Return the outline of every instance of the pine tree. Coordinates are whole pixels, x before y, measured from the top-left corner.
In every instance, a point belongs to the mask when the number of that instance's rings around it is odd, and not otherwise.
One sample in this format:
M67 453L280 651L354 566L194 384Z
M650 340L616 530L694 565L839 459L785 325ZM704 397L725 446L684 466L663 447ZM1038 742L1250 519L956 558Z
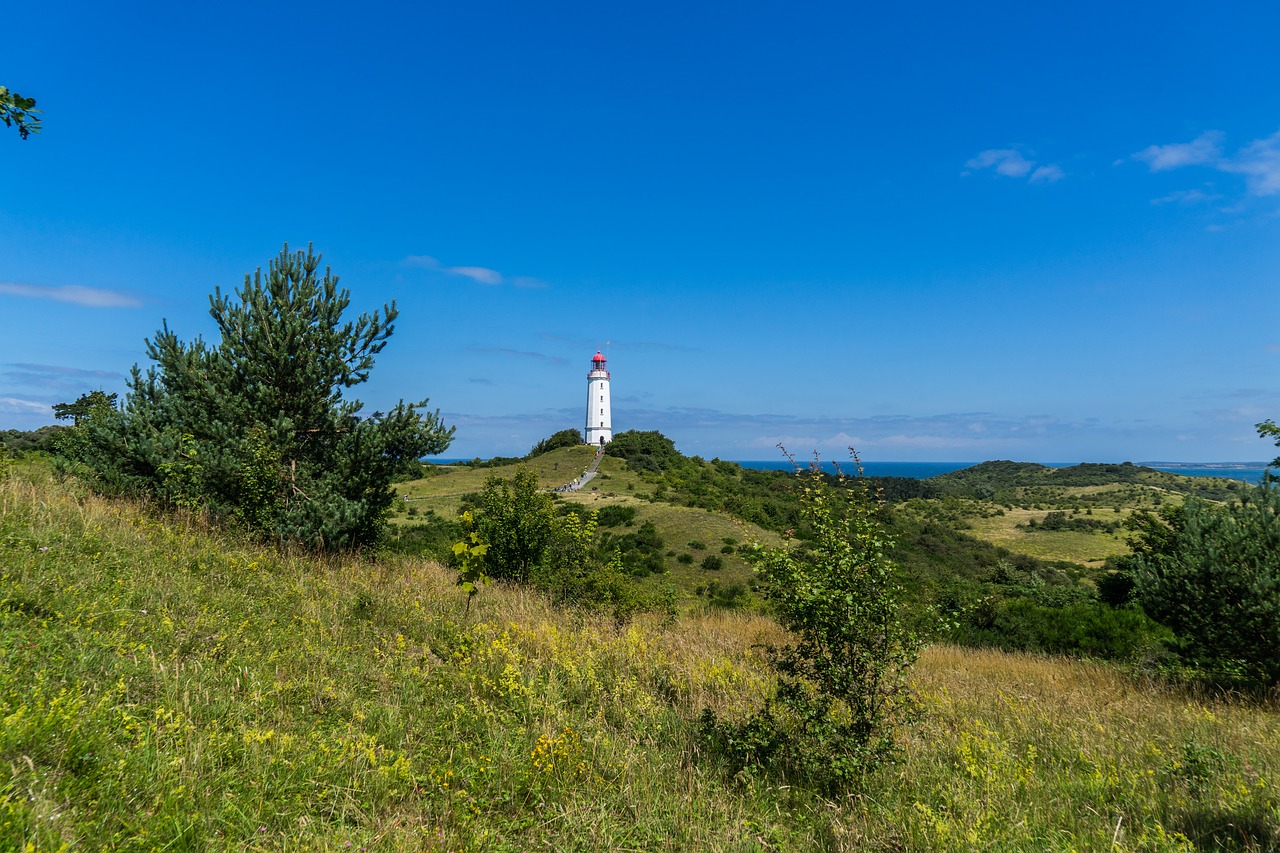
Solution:
M1187 500L1181 513L1167 516L1167 530L1135 540L1134 573L1135 595L1150 616L1171 628L1178 637L1180 653L1190 662L1215 675L1280 685L1280 490L1266 482L1225 507L1194 499Z
M290 253L287 244L264 275L259 268L231 298L216 289L209 301L221 338L215 347L198 338L186 344L165 323L146 347L155 364L144 373L135 365L123 410L92 423L96 451L85 459L106 486L150 494L174 504L208 510L285 541L327 549L355 548L375 542L393 496L389 483L399 464L447 449L455 430L444 426L437 412L419 412L427 403L398 403L391 411L361 418L361 402L344 398L344 391L366 381L375 360L394 330L395 303L351 321L342 321L351 299L328 268L319 276L320 256L312 251Z

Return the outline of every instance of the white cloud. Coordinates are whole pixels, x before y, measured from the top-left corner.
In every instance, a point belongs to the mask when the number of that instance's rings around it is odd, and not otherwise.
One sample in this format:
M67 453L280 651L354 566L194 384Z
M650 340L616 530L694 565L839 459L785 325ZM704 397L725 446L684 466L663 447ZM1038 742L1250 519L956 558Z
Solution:
M1220 199L1222 195L1207 193L1198 189L1177 190L1159 198L1153 199L1151 203L1157 205L1172 203L1189 204L1205 203Z
M0 282L0 294L57 301L95 308L111 308L140 307L142 303L138 300L125 294L108 290L77 285L53 286L6 282Z
M44 415L52 415L52 409L49 404L13 397L0 397L0 413L13 414Z
M465 266L449 267L447 271L453 274L463 276L485 285L498 285L504 281L502 274L494 270L482 267Z
M1000 176L1015 178L1026 178L1029 183L1038 184L1053 183L1065 177L1065 173L1058 164L1048 164L1037 166L1036 161L1029 159L1016 149L986 149L966 162L966 168L975 170L990 169ZM961 174L969 175L968 171Z
M1132 155L1134 159L1147 163L1151 171L1161 171L1193 165L1214 164L1222 157L1221 144L1223 134L1218 131L1207 131L1191 142L1162 145L1152 145Z
M987 149L968 161L965 165L971 169L994 169L998 174L1009 177L1022 177L1029 173L1034 165L1034 161L1027 160L1021 153L1012 149Z
M1247 195L1257 197L1280 195L1280 132L1251 142L1231 155L1224 155L1222 147L1223 134L1219 131L1207 131L1191 142L1166 145L1152 145L1132 157L1147 163L1153 172L1197 165L1207 166L1220 172L1244 176ZM1170 202L1190 203L1215 200L1220 197L1195 190L1185 190L1175 192L1154 200L1155 205ZM1224 213L1239 213L1238 209L1223 209ZM1220 226L1210 226L1210 230L1222 230Z
M1254 141L1220 166L1223 171L1245 175L1247 187L1251 194L1257 196L1268 196L1280 193L1280 131L1270 137Z
M508 277L499 271L486 267L461 265L444 267L437 258L427 255L408 255L399 262L401 267L441 272L450 275L467 278L479 284L490 286L508 284L520 288L543 288L547 286L542 280L533 277L520 275Z
M401 266L424 269L437 269L439 266L439 262L436 258L425 255L408 255L401 262Z
M1048 165L1039 167L1034 170L1028 179L1030 183L1052 183L1062 179L1066 175L1060 167L1054 163Z

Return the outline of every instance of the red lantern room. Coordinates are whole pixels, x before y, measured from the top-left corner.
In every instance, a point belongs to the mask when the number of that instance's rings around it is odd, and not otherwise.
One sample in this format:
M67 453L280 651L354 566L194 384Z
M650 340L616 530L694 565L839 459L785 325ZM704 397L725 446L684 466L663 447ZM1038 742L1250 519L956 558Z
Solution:
M608 372L606 368L606 359L599 350L592 360L592 373L599 372L603 373L607 378Z

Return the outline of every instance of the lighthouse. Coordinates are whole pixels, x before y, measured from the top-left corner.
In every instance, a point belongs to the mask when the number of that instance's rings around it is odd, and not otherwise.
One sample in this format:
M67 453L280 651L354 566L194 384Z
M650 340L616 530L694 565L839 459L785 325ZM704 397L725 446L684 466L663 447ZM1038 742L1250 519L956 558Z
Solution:
M606 359L599 350L592 360L592 368L588 374L588 396L584 434L586 444L591 445L602 446L612 440L610 390L610 375L606 367Z

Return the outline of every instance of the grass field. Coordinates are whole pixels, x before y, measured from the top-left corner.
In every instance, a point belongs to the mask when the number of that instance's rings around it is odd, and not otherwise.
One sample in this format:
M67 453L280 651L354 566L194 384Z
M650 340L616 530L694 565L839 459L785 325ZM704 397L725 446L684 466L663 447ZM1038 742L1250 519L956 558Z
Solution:
M757 646L784 639L776 625L761 616L718 612L622 625L555 608L526 590L498 585L482 590L469 614L449 572L429 563L402 558L313 560L89 494L73 481L54 482L43 469L26 469L0 484L0 844L3 850L1032 850L1275 850L1280 845L1280 712L1276 705L1187 694L1094 664L939 647L926 651L912 678L924 701L924 718L905 735L905 763L871 778L861 793L829 802L760 774L729 777L698 748L693 721L704 706L730 717L757 708L772 683Z
M1126 530L1114 533L1077 531L1073 530L1046 530L1028 527L1030 521L1042 523L1048 511L1020 508L1005 509L1005 515L970 518L968 522L971 526L966 532L980 539L1006 548L1014 552L1052 561L1066 561L1090 567L1100 567L1108 556L1118 556L1129 552ZM1114 515L1109 510L1099 518L1122 520L1129 514L1126 510Z
M920 517L954 525L970 535L1013 552L1049 561L1065 561L1092 568L1101 567L1107 558L1128 553L1129 532L1122 527L1112 532L1100 530L1049 530L1040 526L1050 512L1068 513L1070 518L1123 524L1135 511L1154 511L1161 506L1181 504L1184 496L1160 487L1141 483L1069 487L1030 487L1018 489L1019 496L1004 503L951 497L938 501L913 500L909 506Z

